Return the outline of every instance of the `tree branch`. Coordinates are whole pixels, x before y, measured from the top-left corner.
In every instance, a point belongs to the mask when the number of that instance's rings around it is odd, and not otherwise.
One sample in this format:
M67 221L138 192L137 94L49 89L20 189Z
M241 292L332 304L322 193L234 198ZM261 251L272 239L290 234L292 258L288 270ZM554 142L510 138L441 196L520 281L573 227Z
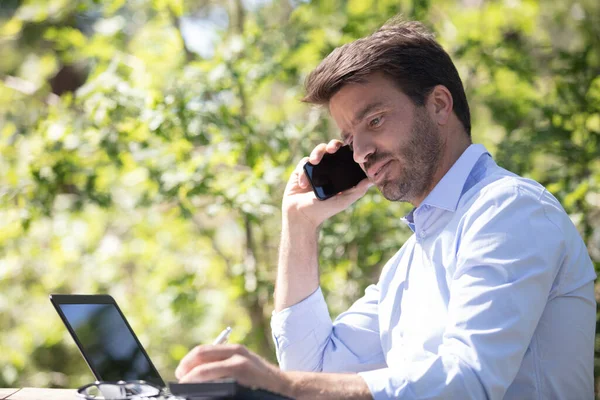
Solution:
M186 63L188 63L194 60L196 56L187 46L181 28L181 20L175 13L171 7L168 8L172 24L175 27L182 42L183 48L185 53L185 57Z

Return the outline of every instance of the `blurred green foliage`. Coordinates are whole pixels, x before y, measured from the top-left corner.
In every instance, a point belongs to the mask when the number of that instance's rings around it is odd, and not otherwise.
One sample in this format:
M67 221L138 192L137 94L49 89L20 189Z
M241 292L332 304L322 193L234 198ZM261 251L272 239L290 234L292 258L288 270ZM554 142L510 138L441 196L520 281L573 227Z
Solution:
M273 361L269 324L280 227L279 205L286 179L298 160L318 143L338 135L326 112L300 103L303 79L334 47L368 34L398 12L428 24L454 59L465 84L472 109L474 141L485 144L503 167L541 182L559 198L585 238L597 269L600 265L600 6L596 0L541 1L317 0L313 1L107 0L0 0L0 345L0 387L75 387L93 379L49 302L48 293L109 293L116 298L165 379L171 380L178 361L194 344L210 341L225 325L235 326L231 340L243 343ZM388 203L373 189L364 199L323 226L320 251L322 282L332 316L346 309L378 275L382 266L410 235L399 219L408 209L406 205Z

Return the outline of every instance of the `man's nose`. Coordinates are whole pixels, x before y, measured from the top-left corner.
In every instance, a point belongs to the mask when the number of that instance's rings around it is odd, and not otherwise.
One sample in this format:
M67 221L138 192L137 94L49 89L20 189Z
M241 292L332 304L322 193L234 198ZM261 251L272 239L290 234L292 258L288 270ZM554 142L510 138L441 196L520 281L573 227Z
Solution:
M359 137L363 135L355 135L353 139L353 157L355 162L359 164L364 164L375 151L375 147L373 143L365 137Z

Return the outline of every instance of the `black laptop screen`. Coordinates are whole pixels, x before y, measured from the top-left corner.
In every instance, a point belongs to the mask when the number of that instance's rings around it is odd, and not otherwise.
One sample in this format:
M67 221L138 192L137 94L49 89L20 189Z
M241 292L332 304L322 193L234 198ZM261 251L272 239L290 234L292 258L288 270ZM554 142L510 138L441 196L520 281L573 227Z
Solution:
M119 312L113 304L60 304L59 306L66 319L79 340L91 368L95 371L98 378L105 381L132 380L143 380L163 386L163 381L154 369Z

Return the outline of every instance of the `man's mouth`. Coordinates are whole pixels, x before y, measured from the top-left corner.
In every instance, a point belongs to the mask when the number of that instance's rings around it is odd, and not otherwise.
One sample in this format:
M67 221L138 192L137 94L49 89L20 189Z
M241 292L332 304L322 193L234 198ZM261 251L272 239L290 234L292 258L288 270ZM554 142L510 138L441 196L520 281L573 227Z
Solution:
M370 168L369 169L368 173L369 177L372 181L377 181L382 175L382 173L391 161L392 160L389 160L379 165L376 165Z

